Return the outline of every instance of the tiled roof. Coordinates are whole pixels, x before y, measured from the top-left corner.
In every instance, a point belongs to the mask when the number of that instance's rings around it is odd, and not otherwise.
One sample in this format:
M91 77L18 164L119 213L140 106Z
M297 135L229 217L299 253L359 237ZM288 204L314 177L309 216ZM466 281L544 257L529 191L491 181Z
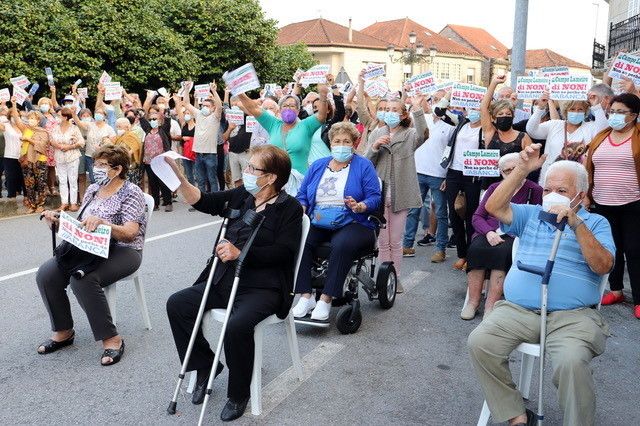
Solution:
M567 66L573 68L591 69L591 67L580 63L559 54L549 49L538 49L534 50L526 50L526 69L537 69L542 67L557 66Z
M381 22L377 22L361 30L361 32L385 41L394 45L398 48L409 47L408 35L411 31L415 32L417 36L417 41L422 43L427 51L433 45L441 53L455 54L476 57L480 56L478 53L454 41L448 39L408 18Z
M301 42L309 46L337 46L356 47L380 49L386 49L388 43L382 40L352 29L352 41L349 41L349 28L325 19L320 18L312 20L289 24L281 28L278 35L278 43L282 45L287 45Z
M500 58L507 58L508 54L508 48L499 41L492 35L484 29L480 28L448 24L445 28L447 27L457 34L468 43L479 53L486 58L491 58L495 59Z

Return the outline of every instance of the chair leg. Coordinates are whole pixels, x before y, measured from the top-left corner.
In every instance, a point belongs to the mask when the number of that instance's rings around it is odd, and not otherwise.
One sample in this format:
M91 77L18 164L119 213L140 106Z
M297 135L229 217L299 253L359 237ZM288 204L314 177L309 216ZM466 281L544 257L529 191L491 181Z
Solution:
M518 388L522 395L524 399L529 399L530 388L535 361L537 357L523 353L522 354L522 358L520 374Z
M262 390L262 383L261 379L263 340L264 331L262 324L255 327L254 336L255 347L254 352L254 362L252 374L252 379L250 387L251 413L256 416L259 416L262 412L261 394Z
M117 325L117 282L103 288L104 293L108 303L112 319L113 326Z
M147 306L143 285L140 281L138 276L135 276L134 280L135 286L138 302L139 308L140 308L145 326L150 331L152 327L151 324L149 312Z
M301 361L300 356L294 320L293 316L290 312L284 322L286 330L288 343L293 366L296 373L300 381L304 380L303 379L303 369Z
M194 369L194 371L188 373L189 375L189 381L187 389L187 393L191 394L194 390L196 385L197 379L197 373Z
M483 403L482 411L481 412L478 422L477 421L477 426L485 426L488 424L491 414L487 403L486 400Z

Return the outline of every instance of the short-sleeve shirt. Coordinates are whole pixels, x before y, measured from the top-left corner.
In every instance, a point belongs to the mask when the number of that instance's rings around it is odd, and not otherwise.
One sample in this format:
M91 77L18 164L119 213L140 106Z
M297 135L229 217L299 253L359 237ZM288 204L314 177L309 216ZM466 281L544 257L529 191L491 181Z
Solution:
M85 155L91 157L98 149L102 145L104 137L112 137L116 136L114 129L106 123L100 128L96 123L92 122L93 123L89 123L89 127L87 132L85 150Z
M132 241L128 242L117 241L116 244L120 246L132 248L136 250L142 250L144 245L144 240L146 229L147 220L145 199L142 190L136 185L126 180L124 185L114 194L105 199L101 198L97 193L93 198L93 194L101 188L98 184L93 184L88 187L83 200L83 207L90 202L90 203L82 215L83 217L92 216L98 217L116 225L122 225L128 222L135 222L140 225L138 233Z
M323 125L314 114L302 120L297 122L295 126L289 130L284 141L282 138L282 131L283 121L267 113L264 112L256 118L258 122L269 134L270 139L269 143L285 150L289 155L294 169L304 175L308 168L308 158L311 147L311 140L316 130Z
M344 192L349 173L350 167L348 166L338 171L333 171L328 167L326 167L318 185L316 193L316 204L321 205L344 205Z
M194 135L193 150L194 152L204 154L217 153L218 135L220 128L220 119L214 111L205 116L199 109L195 115L196 125Z
M505 299L528 309L540 309L540 295L541 277L518 269L516 264L519 259L522 263L540 267L544 267L551 251L556 229L551 225L538 219L538 214L542 208L536 205L519 205L511 203L513 219L510 225L502 224L502 231L520 238L515 260L505 279L504 286ZM592 271L583 255L575 234L568 225L563 232L548 288L548 311L576 309L596 305L600 301L599 285L602 277ZM615 247L609 222L602 216L580 209L578 215L600 244L615 257Z

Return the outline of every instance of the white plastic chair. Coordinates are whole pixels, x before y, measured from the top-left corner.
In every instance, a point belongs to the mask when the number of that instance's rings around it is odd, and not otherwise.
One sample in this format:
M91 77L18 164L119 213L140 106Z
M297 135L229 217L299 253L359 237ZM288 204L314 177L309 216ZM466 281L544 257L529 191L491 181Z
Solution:
M529 399L530 389L535 361L540 355L540 344L522 343L513 351L521 353L521 368L517 388L525 399ZM491 415L487 402L484 400L482 410L477 425L480 426L485 426L487 425ZM602 278L599 287L600 300L601 300L607 283L609 274L605 274ZM517 248L518 239L516 238L513 246L512 255L515 263L515 255ZM599 311L601 306L601 302L599 302L597 308Z
M120 282L133 282L135 286L138 304L145 324L146 329L151 330L152 327L146 301L143 284L139 279L139 269L132 274L108 286L103 288L106 297L109 305L113 324L116 325L117 303L117 284ZM153 198L150 194L144 194L147 211L147 227L152 215L155 203Z
M303 370L298 347L295 325L293 316L290 310L287 317L283 320L274 315L269 316L264 320L257 324L254 330L254 340L255 344L254 355L254 360L250 390L251 413L256 416L262 414L262 360L263 338L265 327L272 324L283 323L285 327L287 335L287 340L294 370L296 371L299 380L303 381ZM212 341L213 327L214 322L223 323L227 309L213 309L206 312L202 322L203 334L208 337L206 339ZM310 226L310 220L307 215L302 215L302 233L294 271L294 293L296 286L297 278L302 256ZM187 392L192 393L196 383L197 375L195 372L191 372Z

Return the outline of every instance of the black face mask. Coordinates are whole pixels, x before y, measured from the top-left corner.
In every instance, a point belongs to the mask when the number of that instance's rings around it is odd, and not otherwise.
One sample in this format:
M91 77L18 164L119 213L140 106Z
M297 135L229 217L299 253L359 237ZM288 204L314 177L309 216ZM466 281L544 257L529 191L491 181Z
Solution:
M135 121L135 116L130 115L126 117L130 123L131 124L133 125Z
M497 117L496 120L495 125L497 129L501 131L505 131L509 130L512 126L513 122L513 117L509 116L506 116L502 117Z

